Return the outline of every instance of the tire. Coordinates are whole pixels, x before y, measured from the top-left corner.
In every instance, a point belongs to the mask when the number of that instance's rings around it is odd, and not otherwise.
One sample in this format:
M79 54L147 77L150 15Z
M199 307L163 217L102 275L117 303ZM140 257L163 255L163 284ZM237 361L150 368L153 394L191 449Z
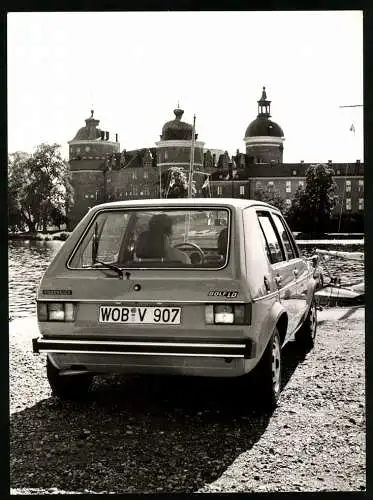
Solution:
M59 370L53 365L47 356L47 376L53 395L62 400L73 400L82 399L87 396L88 393L92 384L93 376L92 374L66 375L61 375Z
M267 411L273 411L277 406L281 391L281 377L282 373L281 350L281 343L279 334L277 328L276 328L270 339L262 357L254 371L255 383L258 395L257 403L260 408Z
M314 346L316 337L317 327L317 310L315 298L313 298L311 305L306 318L303 324L296 334L295 336L295 340L299 347L307 350L311 350Z

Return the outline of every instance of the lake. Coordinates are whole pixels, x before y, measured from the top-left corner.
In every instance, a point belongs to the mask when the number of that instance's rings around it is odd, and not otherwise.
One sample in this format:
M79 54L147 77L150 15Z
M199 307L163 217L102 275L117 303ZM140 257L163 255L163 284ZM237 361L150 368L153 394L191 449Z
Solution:
M9 316L13 319L37 314L36 313L36 304L35 300L37 288L44 272L52 259L63 243L62 241L35 241L13 240L8 242L9 295ZM327 267L333 276L337 275L341 278L342 284L358 281L364 277L364 262L353 262L332 258L327 263ZM322 249L329 248L335 250L358 251L363 251L363 245L349 245L343 244L339 246L332 245L323 245ZM300 244L300 250L306 255L312 254L315 248L315 244L310 242Z

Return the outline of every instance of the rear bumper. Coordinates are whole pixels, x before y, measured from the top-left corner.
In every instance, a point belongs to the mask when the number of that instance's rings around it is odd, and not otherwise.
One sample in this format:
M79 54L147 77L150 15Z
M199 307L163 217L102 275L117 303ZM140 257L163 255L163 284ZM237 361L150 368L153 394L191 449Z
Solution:
M169 339L154 339L98 340L58 339L51 339L40 337L33 339L33 353L43 353L95 355L96 356L104 355L129 356L172 356L181 357L245 359L251 359L255 354L252 339L227 339L195 341L172 341Z

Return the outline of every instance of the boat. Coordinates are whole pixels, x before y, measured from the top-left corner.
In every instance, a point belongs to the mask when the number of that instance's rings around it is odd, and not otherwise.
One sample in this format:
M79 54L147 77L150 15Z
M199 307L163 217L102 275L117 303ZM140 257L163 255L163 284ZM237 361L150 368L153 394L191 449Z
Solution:
M318 289L315 294L317 304L320 306L324 305L329 306L344 306L363 305L365 300L365 284L364 280L355 283L341 284L341 279L337 277L332 277L328 271L326 263L329 258L334 257L354 261L364 262L364 252L351 252L316 249L315 254L318 259L318 264L316 270L319 284ZM320 268L323 263L329 277L329 281L324 284L324 276Z

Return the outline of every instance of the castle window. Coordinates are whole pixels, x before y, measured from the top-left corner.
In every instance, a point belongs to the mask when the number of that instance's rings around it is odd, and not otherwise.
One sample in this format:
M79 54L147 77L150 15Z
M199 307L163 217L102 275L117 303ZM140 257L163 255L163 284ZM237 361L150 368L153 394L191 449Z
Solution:
M132 189L132 194L136 196L138 195L138 188L137 186L133 186Z
M351 192L351 180L346 180L346 192Z
M132 179L135 180L137 179L137 174L134 170L132 173Z
M76 153L79 154L81 150L80 147L77 147L76 149Z
M358 189L359 191L363 191L364 189L364 180L359 180L358 183Z
M291 193L291 181L286 181L286 193Z
M94 194L90 194L90 198L92 199L96 196Z
M260 190L262 187L262 183L261 181L257 181L256 184L256 190Z
M364 198L359 198L358 202L358 206L359 210L364 210Z
M88 199L89 197L88 193L87 195L86 193L84 196L85 199Z
M295 170L294 169L292 173L295 177L297 175L297 171Z
M222 193L222 186L217 186L217 195L221 195Z
M85 148L85 152L89 152L90 150L90 146L86 146Z
M351 198L346 198L346 210L351 210Z
M168 159L168 153L166 150L164 153L164 160L167 161Z
M273 181L269 181L267 185L267 188L268 192L273 192L274 188L274 183Z
M304 186L304 181L300 180L299 183L299 188L300 186L303 190Z
M245 195L245 187L246 186L242 185L240 187L240 195Z
M144 189L144 196L149 196L150 194L150 192L149 187L145 186Z
M144 170L144 179L147 179L148 177L148 171L146 170Z

